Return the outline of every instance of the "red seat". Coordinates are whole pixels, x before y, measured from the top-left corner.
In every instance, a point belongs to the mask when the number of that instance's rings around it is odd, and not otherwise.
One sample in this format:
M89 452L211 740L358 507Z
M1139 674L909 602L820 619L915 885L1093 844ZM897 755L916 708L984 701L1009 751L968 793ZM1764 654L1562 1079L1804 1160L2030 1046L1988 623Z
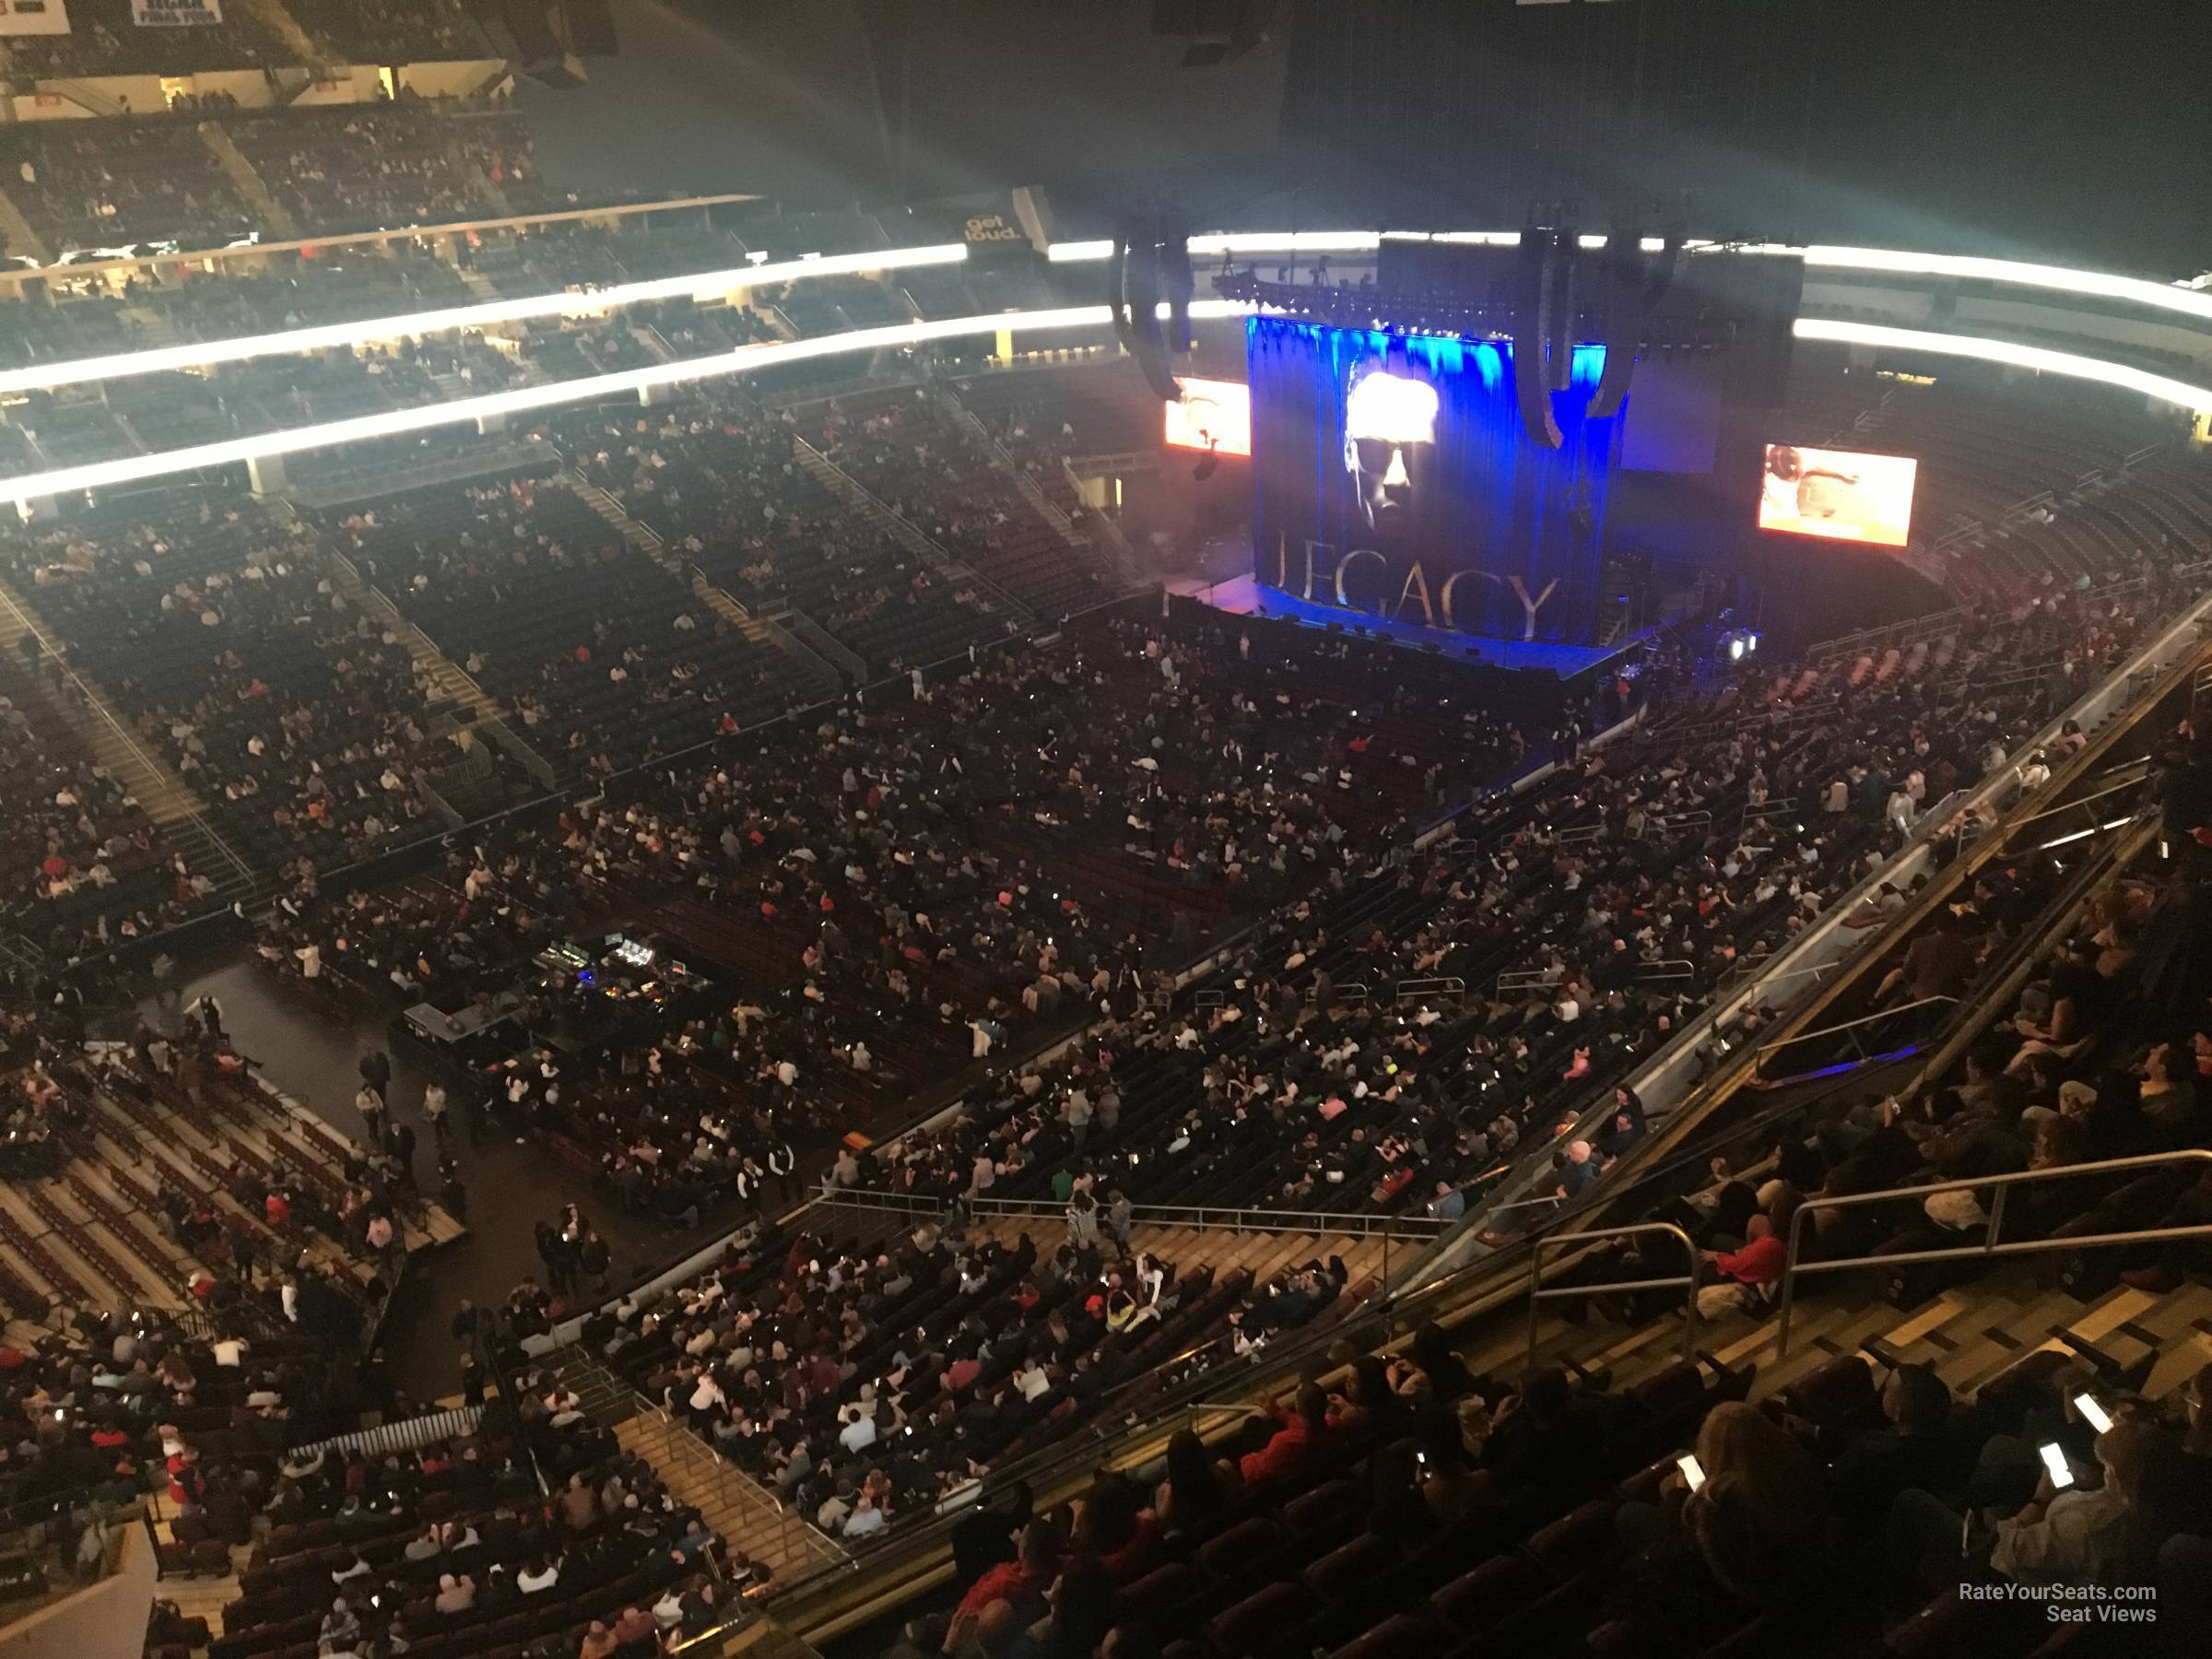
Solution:
M1424 1659L1443 1642L1446 1634L1431 1618L1401 1613L1387 1619L1335 1651L1331 1659Z
M1534 1559L1517 1550L1493 1557L1436 1591L1430 1597L1431 1607L1448 1628L1462 1631L1485 1628L1513 1608L1530 1601L1550 1583L1549 1574Z
M1284 1519L1293 1533L1341 1532L1361 1513L1358 1486L1349 1479L1339 1478L1326 1481L1284 1506Z
M1203 1579L1196 1569L1184 1562L1171 1562L1147 1572L1123 1588L1122 1602L1133 1619L1157 1629L1169 1625L1175 1611L1192 1600L1203 1586Z
M1394 1559L1390 1547L1374 1535L1364 1532L1309 1564L1301 1575L1303 1583L1315 1594L1330 1600L1341 1600L1356 1593L1362 1581L1388 1567Z
M1290 1630L1317 1610L1312 1595L1301 1584L1277 1581L1220 1612L1209 1624L1208 1635L1213 1649L1225 1659L1256 1659L1257 1655L1286 1651L1285 1638Z
M1639 1383L1632 1392L1633 1397L1656 1415L1664 1415L1690 1402L1704 1391L1703 1376L1696 1363L1689 1361L1678 1361Z
M1270 1517L1253 1517L1231 1527L1206 1544L1199 1553L1200 1565L1218 1580L1233 1581L1253 1577L1259 1563L1279 1552L1286 1541L1282 1527Z
M1613 1536L1614 1518L1620 1506L1618 1499L1608 1496L1591 1500L1559 1519L1538 1530L1527 1541L1528 1554L1560 1573L1571 1571L1577 1562L1607 1549Z

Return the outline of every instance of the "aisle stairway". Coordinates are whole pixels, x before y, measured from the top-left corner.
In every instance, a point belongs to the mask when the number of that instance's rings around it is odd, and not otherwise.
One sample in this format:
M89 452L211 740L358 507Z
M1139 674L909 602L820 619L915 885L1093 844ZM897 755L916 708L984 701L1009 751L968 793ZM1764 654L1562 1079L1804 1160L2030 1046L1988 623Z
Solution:
M560 1377L590 1417L612 1427L623 1449L647 1460L678 1501L694 1507L734 1552L769 1569L771 1585L851 1559L847 1550L781 1504L769 1490L738 1471L685 1427L638 1395L620 1379L573 1352L559 1368Z
M255 887L255 874L215 831L205 817L205 806L171 766L136 737L100 689L71 670L62 684L60 698L74 700L65 705L54 698L56 712L80 731L92 758L130 791L168 845L184 855L188 868L215 881L218 894L227 900L241 900ZM35 632L47 656L61 657L51 643L54 637L37 612L10 583L0 580L0 650L18 656L24 635Z
M1091 523L1110 532L1095 539L1078 526L948 384L935 389L939 403L974 441L984 447L1014 481L1018 492L1034 515L1051 529L1068 548L1071 559L1100 568L1100 576L1112 575L1112 584L1130 591L1145 585L1135 566L1133 550L1109 520L1098 515Z
M815 446L794 436L794 453L802 467L829 491L885 534L889 539L954 583L982 588L1014 615L1027 615L1028 608L988 581L874 494Z
M406 646L419 676L437 697L459 704L481 722L495 722L503 717L500 707L461 667L445 655L421 629L407 620L386 595L367 586L353 561L324 545L324 549L331 578L340 593L356 608L375 618ZM271 510L288 517L292 513L288 503L274 503Z
M0 245L28 256L41 265L52 263L52 252L14 201L4 191L0 191Z
M773 649L783 654L787 676L807 703L821 701L835 698L844 687L838 665L786 629L753 616L727 591L708 580L700 570L666 547L661 535L629 512L619 499L571 469L563 478L574 493L629 543L688 585L700 602L751 642Z
M1929 1363L1957 1395L1969 1394L2031 1350L2052 1348L2088 1353L2123 1372L2144 1374L2136 1389L2147 1398L2164 1397L2212 1360L2212 1288L2193 1281L2165 1295L2118 1286L2085 1302L2064 1288L2047 1286L2031 1265L2016 1264L1904 1311L1869 1292L1865 1281L1801 1301L1794 1315L1789 1355L1777 1359L1778 1319L1735 1315L1702 1326L1695 1347L1705 1359L1736 1371L1756 1367L1749 1397L1755 1401L1776 1394L1836 1356L1864 1351L1882 1363ZM1616 1389L1630 1389L1682 1359L1683 1314L1677 1311L1624 1326L1608 1341L1603 1319L1578 1325L1552 1313L1539 1320L1535 1353L1537 1363L1572 1363L1588 1371L1606 1371ZM1525 1324L1505 1321L1467 1355L1475 1370L1515 1375L1529 1357Z
M262 178L220 124L211 121L199 123L198 134L236 191L270 232L273 240L298 241L301 231L296 220L276 202Z

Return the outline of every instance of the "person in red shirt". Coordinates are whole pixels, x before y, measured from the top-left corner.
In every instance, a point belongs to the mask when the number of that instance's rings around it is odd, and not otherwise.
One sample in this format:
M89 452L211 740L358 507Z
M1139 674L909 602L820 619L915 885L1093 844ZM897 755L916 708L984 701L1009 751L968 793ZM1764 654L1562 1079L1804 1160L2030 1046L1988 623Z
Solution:
M1324 1446L1327 1434L1327 1396L1318 1384L1308 1381L1298 1389L1293 1409L1277 1414L1280 1426L1261 1450L1244 1454L1239 1465L1244 1484L1249 1488L1298 1475Z
M1781 1281L1788 1256L1786 1243L1767 1214L1752 1216L1747 1225L1745 1246L1735 1252L1702 1252L1707 1265L1720 1276L1720 1282L1704 1285L1699 1292L1700 1314L1709 1318L1747 1307L1747 1289L1756 1292Z

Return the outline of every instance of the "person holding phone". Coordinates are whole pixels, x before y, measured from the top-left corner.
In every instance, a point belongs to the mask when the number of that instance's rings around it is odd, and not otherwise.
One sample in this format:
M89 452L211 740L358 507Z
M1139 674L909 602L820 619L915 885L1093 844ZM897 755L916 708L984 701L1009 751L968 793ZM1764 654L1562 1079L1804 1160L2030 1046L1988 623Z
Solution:
M2095 1459L2102 1479L2094 1485L2068 1467L2072 1481L2062 1486L2049 1451L2044 1452L2045 1470L2031 1502L1995 1527L1989 1556L1992 1570L2022 1583L2084 1583L2145 1565L2163 1534L2151 1477L2158 1468L2171 1467L2178 1453L2168 1433L2153 1422L2124 1418L2095 1441Z
M1989 1571L2020 1584L2077 1584L2121 1577L2147 1577L2160 1542L2171 1531L2158 1474L2172 1467L2179 1454L2175 1436L2142 1416L2120 1417L2095 1441L2090 1469L2065 1461L2055 1443L2037 1449L2043 1469L2030 1501L1988 1528L1925 1488L1912 1488L1896 1498L1883 1530L1891 1582L1901 1592L1914 1592L1931 1571L1939 1579L1951 1579L1971 1562L1985 1559Z

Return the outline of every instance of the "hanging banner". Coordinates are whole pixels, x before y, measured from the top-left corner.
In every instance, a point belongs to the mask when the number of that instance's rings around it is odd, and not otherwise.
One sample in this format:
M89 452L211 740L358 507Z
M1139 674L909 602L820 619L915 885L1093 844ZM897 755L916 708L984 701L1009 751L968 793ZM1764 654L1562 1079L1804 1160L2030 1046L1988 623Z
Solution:
M141 27L176 27L219 26L224 21L219 0L132 0L134 21Z
M0 36L63 35L70 32L71 26L66 12L65 0L0 0Z

